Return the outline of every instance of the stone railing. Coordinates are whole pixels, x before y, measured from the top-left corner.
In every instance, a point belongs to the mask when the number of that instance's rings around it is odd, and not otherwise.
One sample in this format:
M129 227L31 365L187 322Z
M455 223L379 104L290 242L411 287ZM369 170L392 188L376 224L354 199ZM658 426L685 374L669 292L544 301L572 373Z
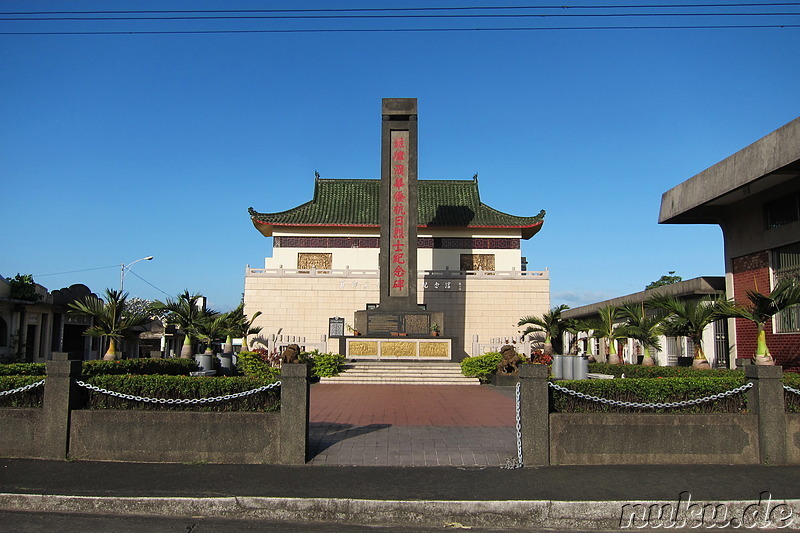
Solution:
M246 276L293 277L310 277L353 278L370 278L375 279L379 277L379 269L352 269L348 267L341 269L317 269L253 268L246 266ZM462 279L468 277L475 277L487 279L549 279L549 271L520 271L516 270L506 271L460 270L418 270L418 279Z

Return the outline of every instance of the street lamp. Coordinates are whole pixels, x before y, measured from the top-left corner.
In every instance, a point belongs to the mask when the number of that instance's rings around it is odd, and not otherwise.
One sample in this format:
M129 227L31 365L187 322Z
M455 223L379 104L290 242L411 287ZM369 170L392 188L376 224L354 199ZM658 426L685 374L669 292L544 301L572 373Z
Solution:
M120 292L124 291L123 290L124 282L124 277L127 271L136 263L140 261L146 260L148 261L153 259L153 256L148 256L136 260L128 264L121 263L120 280Z

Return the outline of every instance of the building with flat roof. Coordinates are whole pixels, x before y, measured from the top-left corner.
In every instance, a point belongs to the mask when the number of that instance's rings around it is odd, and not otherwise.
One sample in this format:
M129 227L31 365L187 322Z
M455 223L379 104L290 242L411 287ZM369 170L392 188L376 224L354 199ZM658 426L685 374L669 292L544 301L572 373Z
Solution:
M752 289L767 294L781 278L800 278L800 118L799 117L736 153L664 193L662 197L659 224L718 224L723 231L727 296L741 303L748 304L747 291ZM796 306L775 316L766 329L767 341L776 363L788 368L800 369L800 309ZM729 339L736 358L751 358L755 353L757 329L747 320L735 319L730 329Z

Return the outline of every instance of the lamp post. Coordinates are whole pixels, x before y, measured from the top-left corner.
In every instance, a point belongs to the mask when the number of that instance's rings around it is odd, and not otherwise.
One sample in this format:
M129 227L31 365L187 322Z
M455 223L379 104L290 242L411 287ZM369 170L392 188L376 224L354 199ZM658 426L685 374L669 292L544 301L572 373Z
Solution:
M136 260L128 264L121 263L120 280L120 292L123 292L124 282L124 277L127 271L136 263L145 260L149 261L153 259L153 256L148 256Z

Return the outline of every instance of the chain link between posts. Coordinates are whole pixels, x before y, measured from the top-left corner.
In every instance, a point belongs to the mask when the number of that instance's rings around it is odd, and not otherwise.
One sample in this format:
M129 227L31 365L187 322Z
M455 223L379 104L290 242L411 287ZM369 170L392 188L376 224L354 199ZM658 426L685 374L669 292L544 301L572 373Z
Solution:
M172 405L179 404L202 404L226 401L240 398L255 394L277 387L281 386L281 381L246 391L222 396L203 398L182 399L162 398L152 398L139 396L111 391L94 386L81 381L76 381L77 385L96 392L124 399L149 403L168 404Z
M41 386L45 383L44 378L38 382L14 389L4 391L0 392L0 397L7 396L12 394L19 393Z
M686 407L721 399L741 393L751 388L753 383L749 382L737 388L724 392L701 398L677 402L662 403L664 402L647 403L629 402L597 397L569 389L551 382L549 382L550 387L558 391L587 400L598 402L609 405L622 407L654 409Z
M792 388L792 387L787 385L783 385L784 389L789 391L795 394L800 395L800 390Z

